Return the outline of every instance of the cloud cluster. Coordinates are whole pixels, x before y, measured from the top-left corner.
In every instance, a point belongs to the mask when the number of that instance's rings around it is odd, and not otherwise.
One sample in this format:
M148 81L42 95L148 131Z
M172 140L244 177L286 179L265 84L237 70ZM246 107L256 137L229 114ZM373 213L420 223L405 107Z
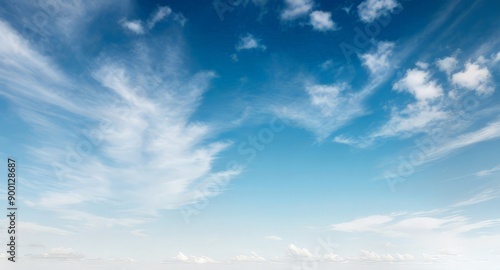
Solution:
M190 256L186 255L181 252L179 252L176 256L169 260L165 260L164 263L177 263L182 262L180 263L199 264L207 264L216 263L218 262L208 257L202 256Z
M397 0L366 0L359 5L358 6L358 13L360 18L363 22L370 23L382 16L387 15L393 11L400 6Z
M351 221L339 223L331 225L330 229L334 231L350 233L373 233L396 238L402 237L419 241L415 236L424 237L431 239L435 237L441 237L462 238L467 233L474 231L500 225L500 219L491 219L479 221L474 221L466 216L453 214L454 210L463 207L468 207L499 198L499 193L492 190L485 190L470 198L456 203L441 209L435 209L431 211L394 213L387 215L374 215L355 219Z
M406 70L405 75L393 84L393 90L397 92L405 92L410 94L414 101L409 103L403 108L392 108L390 119L381 127L371 135L371 139L379 137L410 136L423 132L428 132L441 126L440 124L461 112L452 112L457 109L454 103L461 97L467 94L460 89L473 91L480 95L489 95L493 93L494 89L490 71L487 66L490 61L481 56L475 61L465 63L463 71L457 71L458 67L458 60L454 57L450 56L436 60L436 67L447 74L447 81L439 83L437 79L433 78L435 75L427 64L423 63L417 63L417 66Z
M180 13L174 13L170 7L166 6L160 6L151 14L149 19L145 22L137 19L133 20L121 19L119 22L122 27L128 31L135 34L140 35L147 33L150 30L154 28L156 24L165 19L171 16L173 20L178 22L179 24L184 25L187 21L185 17Z
M313 0L284 0L285 4L285 8L281 11L280 18L283 21L288 22L299 19L308 15L309 15L309 24L312 26L313 30L321 32L332 31L338 30L339 28L336 23L332 20L332 16L331 12L318 10L313 11L314 4Z

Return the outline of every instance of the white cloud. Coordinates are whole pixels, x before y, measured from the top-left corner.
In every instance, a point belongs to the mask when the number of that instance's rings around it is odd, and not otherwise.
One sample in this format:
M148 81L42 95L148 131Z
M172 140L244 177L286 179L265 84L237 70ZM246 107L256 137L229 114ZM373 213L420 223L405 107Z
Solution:
M131 62L115 61L125 56L116 53L104 54L90 66L92 76L68 78L51 60L32 49L31 45L6 24L0 20L0 28L5 42L0 43L0 74L3 86L0 90L0 95L16 107L15 113L23 117L27 124L37 128L42 124L46 135L33 141L37 143L27 148L27 156L32 156L27 167L36 168L36 177L31 177L27 187L37 196L32 199L31 206L53 211L67 223L83 228L123 226L131 227L149 221L144 216L159 209L174 209L224 192L225 185L217 185L208 192L201 192L206 185L220 179L227 183L240 172L231 170L213 171L213 164L219 154L230 146L232 142L216 140L218 130L211 124L190 120L215 74L209 71L191 72L183 64L183 54L180 44L166 39L158 50L146 41L137 46L126 56ZM83 205L99 204L108 202L109 211L123 216L106 217L70 210ZM75 148L78 144L85 144L83 152ZM138 202L133 205L126 203L132 200ZM138 213L126 215L124 211ZM54 167L56 161L61 167Z
M333 142L341 144L352 145L357 145L359 142L351 137L347 137L343 135L340 135L333 138Z
M314 258L314 257L310 251L304 248L299 248L296 246L292 244L291 244L288 246L287 253L293 261L294 260L299 260L310 259Z
M230 57L231 57L231 61L234 62L238 62L239 60L237 55L233 53Z
M240 39L237 45L236 46L236 50L240 51L241 50L259 49L263 51L266 50L266 46L262 45L260 40L256 38L251 34L247 34L244 36L240 37Z
M451 56L440 59L439 58L436 62L436 64L441 71L446 72L449 76L453 70L454 71L457 68L458 60L455 58Z
M170 7L166 6L160 6L150 15L149 19L145 23L141 20L129 20L123 19L119 21L122 27L136 34L140 35L144 34L155 27L155 25L166 18L170 16L172 20L178 22L183 27L187 20L181 13L174 13ZM147 28L143 25L146 24Z
M178 22L181 26L184 26L188 20L182 13L174 13L172 17L174 21Z
M447 141L438 147L427 153L426 162L439 159L453 152L475 144L487 141L496 139L500 137L500 121L491 122L482 128L478 130L463 134L454 139Z
M164 6L160 7L153 13L148 21L148 28L151 29L160 21L162 20L171 14L172 12L171 8L167 6Z
M428 69L429 66L428 63L420 61L419 61L415 64L418 68L423 69Z
M431 75L429 71L416 68L407 70L406 75L393 85L393 89L399 92L404 91L409 93L417 100L409 104L402 109L392 108L390 120L375 132L370 135L371 139L379 137L406 136L421 132L427 132L433 125L437 125L442 121L448 118L449 114L445 109L445 105L439 98L443 96L443 89L436 81L431 79Z
M331 230L347 232L358 232L377 231L382 225L392 221L395 217L380 215L375 215L361 218L348 222L341 223L335 224L330 227Z
M495 63L499 61L500 61L500 52L498 52L495 57L494 60Z
M73 249L71 248L59 247L57 248L53 248L42 254L27 255L28 259L40 259L49 260L64 261L68 261L81 260L85 258L85 255L77 252Z
M319 66L324 70L326 70L332 67L333 65L333 61L330 59L329 59L325 61Z
M310 22L313 27L314 30L321 31L327 31L336 30L337 28L336 24L332 21L330 12L319 11L315 11L310 14Z
M281 13L280 18L283 20L293 20L306 15L307 14L312 10L313 5L313 1L311 0L285 0L285 3L286 7Z
M408 244L412 237L414 241L419 240L419 237L431 239L439 237L450 238L458 238L465 233L494 226L500 224L500 219L490 219L478 221L474 221L464 216L456 215L457 211L464 207L478 204L499 198L499 193L492 189L486 189L470 198L451 205L447 207L428 211L413 212L399 212L388 215L374 215L357 219L350 221L331 225L330 229L336 231L355 233L374 233L389 237L406 237Z
M354 260L362 261L375 262L412 262L416 260L414 256L410 254L383 254L381 255L375 252L371 251L362 250L360 255L359 257L355 257Z
M135 230L132 230L130 233L135 236L140 237L145 237L149 236L145 233L145 230L139 229Z
M465 69L452 75L452 81L455 85L471 90L475 91L480 94L491 94L494 90L493 83L491 80L491 75L488 69L477 62L473 63L468 62L465 66Z
M266 236L265 239L270 240L278 241L282 240L282 238L278 236Z
M190 256L186 255L181 252L179 252L176 256L169 260L166 260L165 263L173 263L178 262L194 264L205 264L216 263L218 262L210 258L203 256Z
M371 135L373 138L380 137L406 136L422 132L426 132L434 126L439 124L442 121L448 118L449 114L439 106L433 106L426 103L413 103L406 106L403 110L393 109L389 121L384 124L380 129Z
M339 85L315 85L309 86L305 89L309 96L311 104L321 109L322 113L326 116L332 116L335 110L339 105L340 100L339 96L341 92L346 90L347 86L344 84Z
M499 197L499 193L491 189L488 189L483 191L469 199L452 205L451 207L457 207L468 206L477 204L491 200ZM500 170L500 166L498 169Z
M307 95L307 99L301 100L295 103L285 105L276 109L275 114L282 119L287 119L301 127L314 132L318 141L324 140L336 129L347 123L355 117L364 113L363 107L361 103L365 93L356 93L350 92L348 84L335 84L329 85L313 84L305 85L305 91Z
M365 66L370 70L371 74L379 74L386 71L391 65L389 59L392 53L395 46L394 43L388 42L378 42L376 52L371 53L367 53L359 56L364 66Z
M429 71L426 71L418 69L409 69L406 73L404 78L401 79L393 85L393 89L399 91L406 91L412 94L417 100L422 101L426 101L435 99L443 95L443 90L441 86L437 84L436 80L431 80Z
M366 0L359 5L358 6L358 11L360 18L363 22L369 23L374 21L381 16L386 15L393 11L400 5L397 0Z
M239 255L234 257L233 260L233 261L244 262L264 262L268 261L264 258L258 255L254 252L252 252L251 255L247 256L248 255Z
M500 171L500 165L498 165L491 169L485 170L484 170L477 172L476 175L482 177L490 175L499 171Z
M342 7L342 10L346 12L348 14L349 14L353 6L353 4L352 4L349 6Z
M140 35L145 33L145 31L140 20L136 20L130 21L124 19L120 21L121 26L126 29L132 32L132 33Z
M70 234L70 232L69 231L53 227L41 225L36 223L28 222L20 222L20 225L23 229L23 233L31 233L36 234L40 233L45 234L52 234L64 236Z
M325 261L332 262L343 262L347 260L345 258L338 255L339 254L328 253L324 255L323 256L323 257L319 259L321 259Z
M291 243L286 251L287 257L282 259L287 259L293 262L314 262L337 263L360 262L375 262L398 263L408 263L417 261L416 257L408 253L402 254L398 253L392 254L380 254L373 251L361 250L361 251L359 256L342 256L329 252L324 253L322 249L325 246L320 246L315 249L315 253L310 252L307 248L299 248Z

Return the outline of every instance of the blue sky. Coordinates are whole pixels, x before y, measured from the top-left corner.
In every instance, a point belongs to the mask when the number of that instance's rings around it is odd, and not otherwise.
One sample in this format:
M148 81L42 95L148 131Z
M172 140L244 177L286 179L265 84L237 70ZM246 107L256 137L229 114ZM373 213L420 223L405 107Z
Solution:
M51 269L64 266L79 269L353 269L494 269L500 262L500 218L495 210L499 206L500 138L499 98L500 50L500 3L492 0L472 1L359 0L355 1L283 0L155 1L108 1L5 2L0 9L0 125L1 158L15 157L19 165L19 264L11 264L0 249L2 269ZM0 189L0 201L6 206L6 190ZM7 218L1 217L0 229L6 231ZM0 237L4 243L8 233L2 233Z

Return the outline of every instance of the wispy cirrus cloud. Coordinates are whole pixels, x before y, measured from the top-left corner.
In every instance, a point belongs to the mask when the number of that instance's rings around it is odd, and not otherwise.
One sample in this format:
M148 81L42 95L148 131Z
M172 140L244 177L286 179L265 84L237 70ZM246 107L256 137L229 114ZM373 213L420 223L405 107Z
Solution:
M45 176L29 182L37 189L37 198L31 198L31 207L42 207L56 211L65 219L86 226L109 226L113 224L132 226L144 222L143 218L105 217L83 212L72 212L72 208L82 205L90 206L97 203L110 202L109 207L121 211L128 211L134 208L145 209L149 212L159 209L172 209L191 203L201 196L214 196L219 193L202 194L195 189L213 175L224 173L235 176L238 171L213 171L212 166L217 156L230 146L231 142L214 140L218 131L208 123L197 122L190 119L199 105L215 74L209 70L192 73L178 71L185 69L181 61L177 61L183 52L175 42L166 40L162 45L163 53L158 53L146 43L134 44L136 60L130 62L112 61L120 55L107 54L95 62L86 78L76 78L59 70L49 57L39 53L11 27L0 20L0 29L7 40L0 45L0 54L3 60L0 65L0 75L5 87L0 90L0 95L17 105L16 113L25 115L27 123L41 128L54 135L37 138L38 145L27 149L37 167L37 174ZM51 183L59 182L57 190L51 190ZM73 85L79 85L80 90L71 92ZM161 70L153 69L152 66L161 66ZM155 58L147 54L155 51ZM129 204L130 199L137 203ZM153 59L170 59L164 61Z
M365 113L364 109L363 100L365 92L353 92L347 84L336 84L326 85L305 83L304 88L307 98L289 105L281 105L276 111L279 117L287 119L300 126L315 133L317 140L321 141L325 139L334 131L347 123L354 118Z
M148 21L148 28L151 29L159 22L167 17L171 14L172 14L172 10L170 7L166 6L161 6L152 14L151 14L150 18Z
M415 242L419 242L424 239L431 239L435 237L451 238L460 239L460 241L468 241L468 234L481 229L494 227L500 225L500 219L494 219L474 220L463 215L457 215L455 210L476 205L499 198L498 193L490 189L486 189L468 198L440 209L434 209L430 211L393 213L389 215L375 215L358 218L350 221L333 224L329 228L334 231L346 233L353 233L376 234L386 237L395 238L403 237L408 239Z

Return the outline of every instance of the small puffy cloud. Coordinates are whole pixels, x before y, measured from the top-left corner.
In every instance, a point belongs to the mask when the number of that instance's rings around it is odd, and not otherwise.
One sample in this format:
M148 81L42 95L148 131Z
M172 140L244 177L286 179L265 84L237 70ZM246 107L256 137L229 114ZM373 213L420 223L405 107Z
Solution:
M239 60L237 54L233 53L230 57L231 57L231 61L234 62L238 62Z
M146 33L145 32L145 31L141 21L139 20L127 21L129 20L121 20L120 23L122 27L131 32L138 35Z
M237 45L236 46L236 50L240 51L241 50L259 49L263 51L266 50L266 46L262 45L260 40L256 38L251 34L246 34L245 36L241 37Z
M278 236L266 236L265 239L270 240L278 241L282 240L282 238Z
M441 71L445 72L449 75L453 71L456 69L458 62L456 58L449 56L451 57L447 57L440 59L439 58L436 62L436 64Z
M418 69L409 69L404 77L393 85L393 89L399 91L406 91L412 94L417 100L422 101L430 100L434 99L443 95L443 91L442 86L438 85L436 81L430 79L430 72Z
M322 259L326 261L333 262L342 262L346 259L336 254L330 253L328 253L324 255Z
M310 14L310 22L313 27L314 30L319 31L329 31L336 30L337 28L336 24L332 21L331 17L332 17L330 12L319 11L315 11Z
M429 67L428 63L419 61L419 63L418 61L415 65L421 69L427 69Z
M353 5L352 4L349 6L342 7L342 10L346 12L348 14L349 14L351 10Z
M177 255L170 260L166 261L171 263L180 262L186 263L199 264L216 263L218 262L210 258L203 256L190 256L186 255L181 252L180 251Z
M293 260L297 260L310 259L314 257L310 251L304 248L299 248L296 246L292 244L291 244L288 246L287 253L290 257Z
M313 1L311 0L285 0L285 3L286 7L281 13L280 18L283 20L293 20L306 15L312 10L313 5Z
M333 62L330 58L329 60L327 60L320 65L321 69L326 70L332 67L333 66Z
M375 252L371 251L362 250L360 256L356 258L355 259L359 261L367 261L374 262L378 261L383 262L410 262L415 261L415 257L413 255L409 254L379 254Z
M148 25L149 29L152 29L155 25L157 23L162 20L166 17L170 15L172 12L171 8L167 6L162 6L164 7L159 7L151 16L151 17L148 21Z
M377 48L376 52L360 55L361 63L368 68L372 74L375 74L385 70L390 67L389 58L394 48L394 43L388 42L380 42L377 44Z
M244 262L266 262L266 259L258 255L254 252L252 252L251 255L247 256L248 255L239 255L234 257L233 260L233 261Z
M477 63L467 63L464 70L456 73L452 75L452 82L456 85L462 87L466 89L475 91L480 94L491 94L494 90L493 84L491 80L491 75L488 69L476 62Z
M366 0L358 6L358 12L361 20L366 23L369 23L374 21L381 16L386 15L394 11L399 5L398 0Z

